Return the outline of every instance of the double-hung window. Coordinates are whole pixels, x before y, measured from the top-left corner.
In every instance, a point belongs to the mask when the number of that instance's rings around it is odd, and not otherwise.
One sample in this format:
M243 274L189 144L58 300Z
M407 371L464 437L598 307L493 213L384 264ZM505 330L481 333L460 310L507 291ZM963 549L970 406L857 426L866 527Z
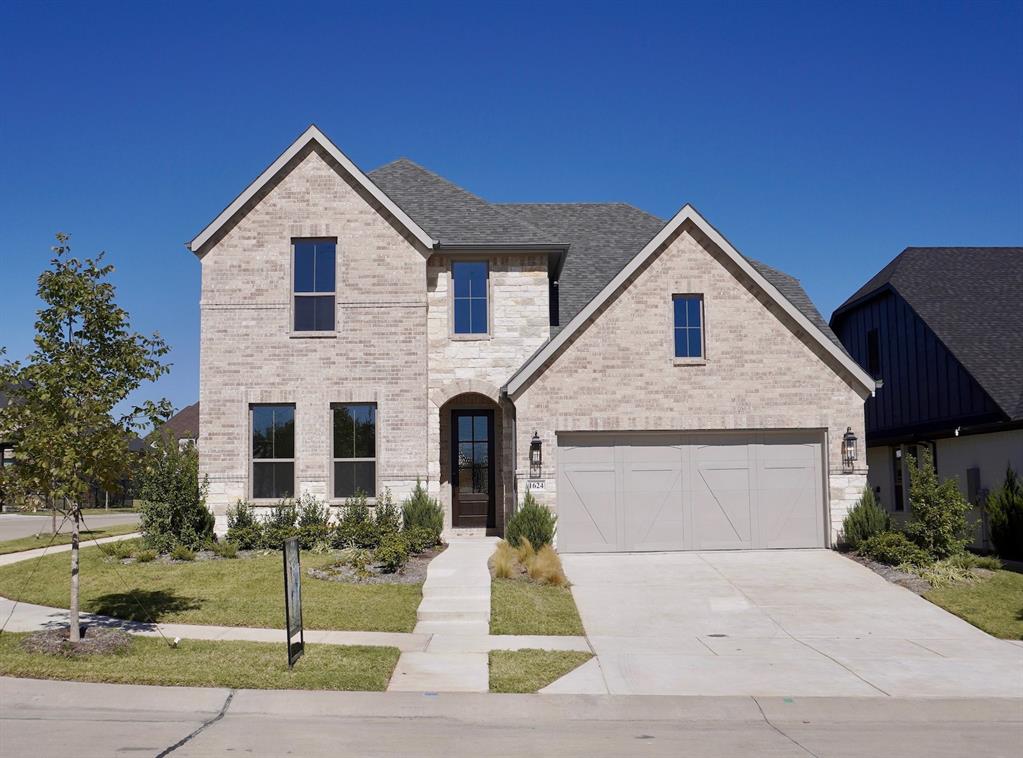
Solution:
M345 403L332 406L333 426L333 497L346 498L355 496L360 490L368 497L376 497L376 405L372 403Z
M295 490L295 405L253 405L251 409L252 449L252 499L280 499L293 497Z
M303 239L293 241L294 254L293 273L293 327L296 332L335 331L335 301L336 241Z
M487 262L477 261L457 261L452 264L454 335L488 335L488 289L489 267Z
M674 354L676 358L700 359L704 357L703 327L703 296L697 294L673 295L674 341Z

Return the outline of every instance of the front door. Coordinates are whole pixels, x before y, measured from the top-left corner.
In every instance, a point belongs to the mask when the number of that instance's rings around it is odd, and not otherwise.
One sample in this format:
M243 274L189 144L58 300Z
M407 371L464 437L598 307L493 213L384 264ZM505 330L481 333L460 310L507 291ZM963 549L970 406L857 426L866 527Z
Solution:
M495 519L494 478L494 457L493 410L456 411L452 411L452 515L454 527L483 528L493 528Z

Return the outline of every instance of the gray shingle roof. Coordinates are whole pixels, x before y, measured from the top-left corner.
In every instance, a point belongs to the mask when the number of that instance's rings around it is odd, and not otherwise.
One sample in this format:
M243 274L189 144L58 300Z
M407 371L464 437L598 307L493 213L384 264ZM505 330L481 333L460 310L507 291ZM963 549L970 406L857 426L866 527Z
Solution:
M626 203L490 203L403 157L368 173L370 179L441 245L477 245L496 246L530 245L569 246L559 279L559 324L564 327L661 229L665 221ZM797 280L760 262L747 260L837 346L845 351Z
M198 438L199 432L200 404L197 402L182 409L173 416L160 428L162 432L169 432L176 440Z
M461 188L405 158L401 158L369 173L369 178L420 226L443 245L546 245L555 246L563 243L515 216Z
M901 253L842 304L831 317L833 323L861 301L891 287L909 304L1011 420L1023 419L1023 254L1022 247L910 247Z

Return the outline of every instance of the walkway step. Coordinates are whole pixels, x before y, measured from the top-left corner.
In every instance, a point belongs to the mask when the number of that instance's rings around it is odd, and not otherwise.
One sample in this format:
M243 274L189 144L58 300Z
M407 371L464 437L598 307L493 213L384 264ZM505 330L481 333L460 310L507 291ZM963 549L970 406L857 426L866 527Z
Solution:
M489 634L489 619L483 620L441 621L441 620L419 621L416 625L414 631L415 635L430 634L435 641L438 636L456 636L454 637L485 635Z
M486 653L445 653L411 652L401 654L388 686L388 691L437 692L488 692L489 686L488 657Z
M456 597L425 597L421 602L419 609L420 618L425 618L424 613L438 612L484 613L489 616L490 610L490 596Z

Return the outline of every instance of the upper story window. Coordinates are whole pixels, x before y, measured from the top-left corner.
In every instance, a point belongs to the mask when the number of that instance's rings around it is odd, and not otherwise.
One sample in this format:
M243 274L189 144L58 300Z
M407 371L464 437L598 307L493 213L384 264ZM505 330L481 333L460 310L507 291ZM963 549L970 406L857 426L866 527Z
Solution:
M453 333L457 335L487 335L489 330L488 319L488 301L489 263L481 261L456 261L452 265L453 299Z
M676 358L704 358L703 327L703 296L696 294L673 296L674 338L674 354Z
M336 240L295 240L293 244L294 251L293 296L294 331L304 332L313 331L335 331L335 316Z
M251 409L252 449L252 498L257 499L280 499L293 497L295 490L295 407L291 405L253 405Z
M346 498L355 496L361 490L368 497L376 497L376 405L372 403L346 403L333 406L333 494L335 498Z

